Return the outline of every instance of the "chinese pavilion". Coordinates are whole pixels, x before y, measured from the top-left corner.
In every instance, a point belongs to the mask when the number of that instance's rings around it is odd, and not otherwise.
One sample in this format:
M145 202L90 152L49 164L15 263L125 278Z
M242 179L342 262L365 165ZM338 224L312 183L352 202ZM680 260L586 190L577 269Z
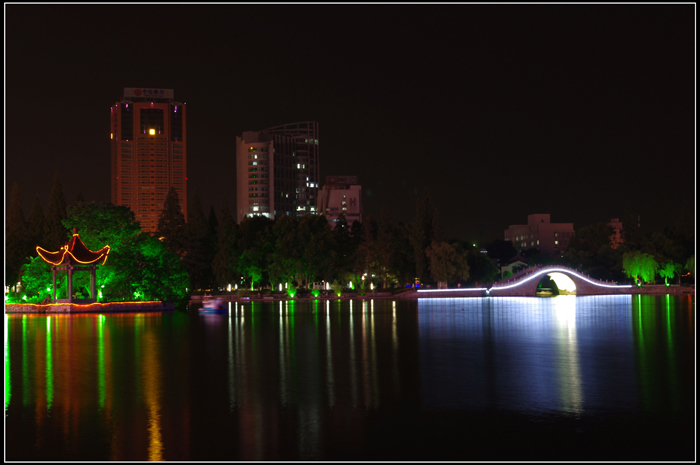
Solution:
M52 265L53 280L52 299L52 303L91 303L96 302L96 271L98 262L102 260L102 266L105 263L111 247L108 245L97 251L91 251L84 244L80 238L76 228L73 228L73 235L69 242L63 246L56 252L50 252L38 246L36 248L38 254L43 260ZM72 279L74 271L91 271L90 299L73 299ZM60 270L66 270L68 274L68 299L56 299L56 273Z

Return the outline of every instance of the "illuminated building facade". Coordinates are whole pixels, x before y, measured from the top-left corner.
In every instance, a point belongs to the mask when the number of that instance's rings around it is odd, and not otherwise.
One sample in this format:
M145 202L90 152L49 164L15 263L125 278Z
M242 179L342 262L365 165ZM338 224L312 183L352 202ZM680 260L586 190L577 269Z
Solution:
M256 131L247 131L236 138L237 199L236 218L239 223L244 217L258 215L274 218L284 215L302 216L309 213L316 214L319 176L319 146L317 122L298 122Z
M186 116L186 105L174 100L174 91L170 89L138 88L125 88L121 100L111 107L111 199L113 204L127 206L133 211L144 232L154 233L170 187L175 187L183 214L187 218L187 181L186 163L187 159Z
M327 176L326 181L322 189L319 193L318 206L319 213L324 215L334 229L340 214L344 214L349 227L356 221L362 223L362 192L356 176Z
M504 231L504 240L512 242L517 251L521 251L532 248L536 249L543 253L554 256L562 254L568 246L570 238L574 236L574 230L573 223L551 223L550 218L550 214L533 214L528 216L528 221L527 225L510 225L508 229Z

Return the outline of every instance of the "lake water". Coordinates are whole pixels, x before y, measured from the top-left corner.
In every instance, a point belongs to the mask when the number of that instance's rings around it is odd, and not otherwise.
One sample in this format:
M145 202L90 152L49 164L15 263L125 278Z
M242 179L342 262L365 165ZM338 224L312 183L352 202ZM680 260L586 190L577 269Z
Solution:
M6 460L95 461L166 460L695 460L695 296L561 296L552 298L494 298L238 303L222 314L199 314L195 306L187 313L76 315L5 315L5 392Z

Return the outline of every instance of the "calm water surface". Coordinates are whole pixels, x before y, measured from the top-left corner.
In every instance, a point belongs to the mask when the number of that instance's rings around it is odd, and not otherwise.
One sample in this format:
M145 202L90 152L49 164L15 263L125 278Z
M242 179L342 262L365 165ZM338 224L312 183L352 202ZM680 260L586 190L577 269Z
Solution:
M6 460L501 460L695 460L695 297L653 296L559 297L551 298L488 298L307 302L233 303L229 312L201 315L194 306L188 312L55 316L5 315L5 392Z

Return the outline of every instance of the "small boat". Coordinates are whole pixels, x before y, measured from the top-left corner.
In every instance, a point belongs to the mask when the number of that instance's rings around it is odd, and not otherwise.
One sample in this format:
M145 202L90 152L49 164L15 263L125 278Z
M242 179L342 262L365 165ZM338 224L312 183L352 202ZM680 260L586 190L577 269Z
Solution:
M216 312L223 311L227 310L225 305L221 298L211 298L203 301L203 307L198 311L203 312Z

